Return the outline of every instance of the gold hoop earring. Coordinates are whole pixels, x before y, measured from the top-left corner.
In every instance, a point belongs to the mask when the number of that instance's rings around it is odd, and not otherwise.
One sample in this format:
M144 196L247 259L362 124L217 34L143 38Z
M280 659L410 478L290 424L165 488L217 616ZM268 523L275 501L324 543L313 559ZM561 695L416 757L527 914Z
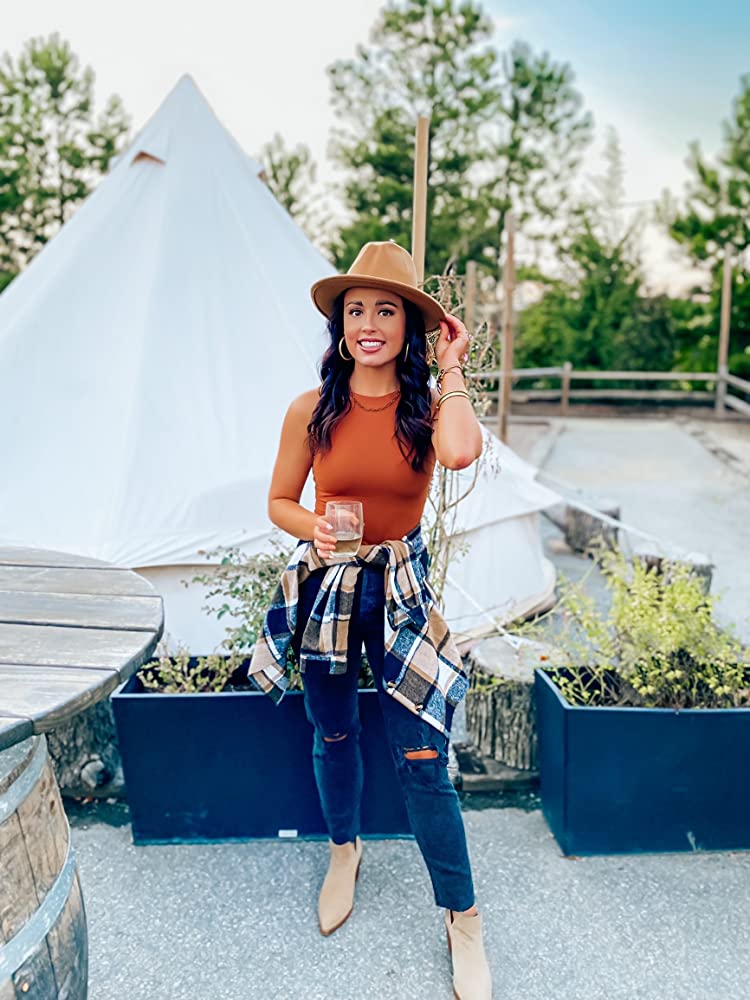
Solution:
M409 345L407 341L403 357L403 361L407 361L406 360L408 356Z
M338 346L338 350L340 355L344 361L349 361L354 359L350 354L348 357L343 353L342 346L345 340L346 339L342 336L339 341Z

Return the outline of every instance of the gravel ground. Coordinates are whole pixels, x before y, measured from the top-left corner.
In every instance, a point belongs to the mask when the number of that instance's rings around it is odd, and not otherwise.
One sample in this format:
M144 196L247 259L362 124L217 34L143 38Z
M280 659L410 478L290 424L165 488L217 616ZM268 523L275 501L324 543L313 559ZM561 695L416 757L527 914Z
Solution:
M174 1000L434 1000L453 996L441 914L434 906L428 877L414 840L367 840L353 917L328 939L317 932L316 899L328 860L325 842L271 841L201 845L133 846L126 806L69 808L88 917L90 948L90 1000L128 1000L144 997ZM538 808L495 808L497 798L467 797L464 815L497 1000L747 1000L750 977L747 930L750 919L750 852L637 855L571 859L563 857ZM721 429L667 420L550 420L555 433L543 467L570 483L621 502L623 519L685 548L707 552L716 564L714 590L725 590L722 612L748 638L750 510L744 431L718 437ZM546 548L560 570L577 579L589 564L559 548L557 530L543 522ZM517 434L519 451L539 449L544 428L530 424ZM463 717L458 714L453 738L463 736ZM600 597L601 583L592 577L592 589Z
M353 918L329 938L320 937L316 922L316 895L325 872L327 848L324 842L261 842L133 847L129 825L87 824L79 816L73 829L88 916L90 945L90 1000L129 1000L142 997L199 1000L359 1000L363 998L421 1000L451 997L450 967L441 920L417 846L410 840L366 841ZM750 969L746 938L750 913L750 852L620 856L574 859L563 858L539 811L511 808L464 812L497 1000L747 1000Z

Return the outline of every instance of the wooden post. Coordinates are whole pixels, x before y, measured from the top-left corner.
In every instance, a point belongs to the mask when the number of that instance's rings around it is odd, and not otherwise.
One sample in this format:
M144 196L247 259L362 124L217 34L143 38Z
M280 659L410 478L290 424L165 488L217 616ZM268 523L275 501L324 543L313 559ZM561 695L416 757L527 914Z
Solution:
M554 660L557 651L551 646L525 638L515 647L502 636L492 636L476 644L467 656L471 665L471 682L466 698L466 729L470 742L483 756L529 775L538 771L538 748L534 691L534 670L546 660ZM517 780L523 775L515 774Z
M567 360L563 365L562 374L561 397L561 411L562 415L568 415L570 395L570 388L572 364Z
M731 298L732 286L732 271L730 251L727 249L724 256L720 324L715 411L717 416L724 416L726 411L725 403L727 386L726 379L728 372L728 355L730 328Z
M475 261L469 260L466 266L464 303L464 325L471 336L474 331L476 304L477 282L477 267Z
M507 442L507 429L512 387L513 355L513 296L515 284L514 253L515 218L510 211L506 216L505 224L506 238L506 258L503 279L503 302L501 376L498 404L498 436L502 442Z
M413 201L412 252L417 272L418 283L422 285L424 281L424 275L426 231L427 188L429 141L429 116L420 115L417 120L415 146Z

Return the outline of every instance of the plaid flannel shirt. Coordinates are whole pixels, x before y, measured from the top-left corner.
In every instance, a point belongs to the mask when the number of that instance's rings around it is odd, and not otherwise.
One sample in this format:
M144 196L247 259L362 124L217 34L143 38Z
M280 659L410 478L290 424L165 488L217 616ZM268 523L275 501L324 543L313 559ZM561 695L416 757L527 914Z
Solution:
M314 569L326 568L301 640L299 667L303 673L309 660L324 660L330 664L329 673L344 673L347 668L348 629L354 605L356 581L363 565L384 569L386 620L384 635L384 685L387 693L432 726L449 736L454 709L466 693L469 679L446 622L437 609L435 595L427 577L427 554L419 525L401 539L361 546L357 555L347 562L328 564L321 559L310 541L300 541L282 575L264 621L263 630L255 645L248 670L249 679L278 704L287 688L287 652L297 627L298 588Z

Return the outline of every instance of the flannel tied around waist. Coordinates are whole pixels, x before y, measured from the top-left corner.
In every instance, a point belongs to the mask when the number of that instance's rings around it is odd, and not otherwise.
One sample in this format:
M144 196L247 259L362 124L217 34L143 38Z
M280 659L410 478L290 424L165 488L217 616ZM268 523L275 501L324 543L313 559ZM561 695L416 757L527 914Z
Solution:
M354 607L356 582L364 566L383 569L386 614L383 678L386 692L443 733L449 736L454 708L466 693L469 679L446 622L437 609L435 596L426 574L427 554L419 525L401 539L361 546L357 555L346 562L328 564L321 559L310 540L299 543L281 577L254 648L248 672L249 679L278 703L288 686L287 653L296 630L299 588L314 570L324 569L309 618L302 632L299 667L303 674L310 660L322 660L329 664L329 673L344 673L347 668L348 632Z

